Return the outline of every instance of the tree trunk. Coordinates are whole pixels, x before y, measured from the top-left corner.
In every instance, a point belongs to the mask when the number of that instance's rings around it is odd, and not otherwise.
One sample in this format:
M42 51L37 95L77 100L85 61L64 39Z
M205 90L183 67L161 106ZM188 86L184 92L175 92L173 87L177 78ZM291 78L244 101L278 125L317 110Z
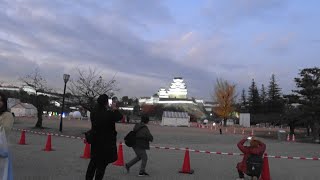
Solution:
M42 107L38 107L37 110L37 118L38 118L37 122L35 126L37 128L42 128L42 119L43 121L42 117L43 113L43 108Z
M313 131L312 129L313 138L315 143L320 143L319 134L319 127L320 129L319 121L315 120L314 122Z
M294 124L290 124L290 135L296 134L294 132L295 129L295 125Z
M225 118L223 119L224 127L228 126L227 125L227 119Z
M309 123L306 128L307 132L307 135L309 138L310 134L310 128Z

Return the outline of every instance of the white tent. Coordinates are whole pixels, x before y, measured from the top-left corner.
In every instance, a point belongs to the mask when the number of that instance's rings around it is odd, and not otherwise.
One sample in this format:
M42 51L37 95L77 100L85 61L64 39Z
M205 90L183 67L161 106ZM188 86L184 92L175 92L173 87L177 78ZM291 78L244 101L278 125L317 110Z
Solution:
M82 117L81 113L79 111L75 111L72 113L72 117L77 119L81 119Z
M189 126L190 118L190 117L187 112L178 112L164 111L162 117L162 121L161 125L164 126Z
M33 104L24 103L20 103L18 104L17 104L11 107L11 113L12 111L15 115L16 116L36 116L37 114L37 108L32 105Z
M246 127L250 127L250 113L240 113L240 118L239 122L240 126Z

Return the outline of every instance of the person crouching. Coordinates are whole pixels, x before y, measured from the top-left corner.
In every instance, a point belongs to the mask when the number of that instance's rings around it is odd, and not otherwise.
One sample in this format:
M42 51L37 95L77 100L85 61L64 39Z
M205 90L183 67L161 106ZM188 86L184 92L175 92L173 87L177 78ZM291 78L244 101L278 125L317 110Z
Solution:
M243 138L237 145L241 152L244 153L243 158L243 160L237 164L237 168L239 176L240 177L236 179L239 180L243 180L244 178L244 174L246 174L252 177L252 179L255 177L259 178L260 174L259 175L255 175L249 174L253 172L249 172L248 169L248 163L250 163L251 159L255 160L255 158L257 158L257 162L261 162L261 167L262 165L262 157L266 149L266 145L260 141L250 137L248 138ZM246 141L250 141L250 146L244 146L244 144Z

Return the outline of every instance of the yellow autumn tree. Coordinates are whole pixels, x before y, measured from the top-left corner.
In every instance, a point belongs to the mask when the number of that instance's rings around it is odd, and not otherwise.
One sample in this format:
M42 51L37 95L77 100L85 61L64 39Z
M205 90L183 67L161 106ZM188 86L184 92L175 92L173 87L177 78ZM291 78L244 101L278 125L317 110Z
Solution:
M234 110L234 104L236 97L236 85L234 84L232 84L225 80L219 79L217 79L214 89L213 96L213 100L219 105L212 110L219 116L219 117L223 119L224 125L225 127L226 125L227 119L229 118L231 114Z

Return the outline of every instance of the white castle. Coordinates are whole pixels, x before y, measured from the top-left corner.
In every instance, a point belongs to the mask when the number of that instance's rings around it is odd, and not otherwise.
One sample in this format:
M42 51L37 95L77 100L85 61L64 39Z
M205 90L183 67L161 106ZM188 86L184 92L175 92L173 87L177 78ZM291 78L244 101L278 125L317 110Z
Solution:
M158 92L154 95L150 97L143 97L139 98L139 105L146 104L152 105L157 104L195 104L193 105L201 104L205 107L206 111L211 112L213 107L217 105L215 104L211 104L207 102L204 102L204 100L200 99L191 98L191 99L187 97L187 93L188 93L186 85L182 77L175 77L170 85L168 90L165 88L160 88Z
M167 90L164 88L160 88L160 89L157 94L158 94L159 98L171 98L182 99L186 99L187 97L187 89L184 81L183 78L179 77L175 77L168 90Z
M164 88L160 88L160 89L157 94L158 94L159 98L169 98L182 99L186 99L187 97L187 89L184 81L183 78L179 77L175 77L173 80L173 81L170 86L169 90L167 90Z
M175 77L170 85L168 90L165 88L160 88L156 94L150 97L143 97L139 99L139 103L142 104L159 104L178 103L186 103L190 104L195 103L192 99L188 99L187 94L187 88L185 83L182 77Z

